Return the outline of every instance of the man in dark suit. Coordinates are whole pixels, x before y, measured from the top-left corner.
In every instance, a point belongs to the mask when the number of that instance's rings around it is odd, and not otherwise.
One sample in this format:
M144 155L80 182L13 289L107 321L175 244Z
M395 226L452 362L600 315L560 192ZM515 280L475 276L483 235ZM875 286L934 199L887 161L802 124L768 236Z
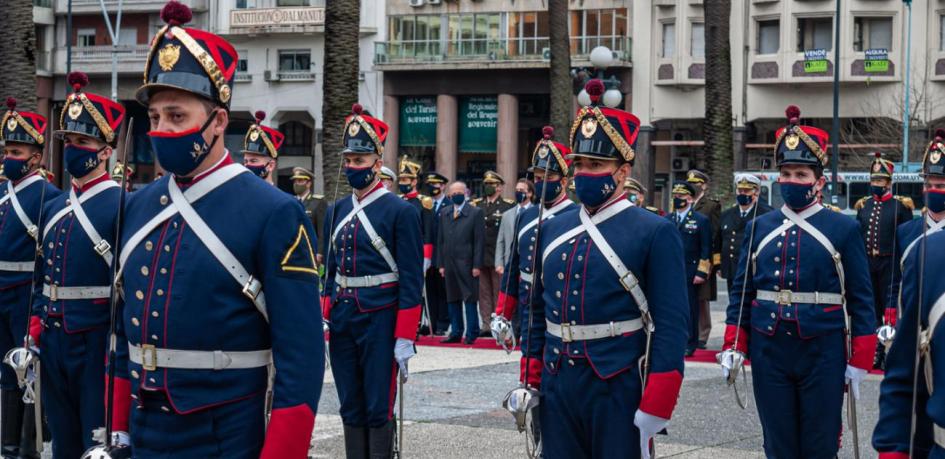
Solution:
M485 220L482 209L470 205L466 200L467 187L465 183L457 181L449 186L448 195L451 205L440 211L436 255L437 265L446 285L446 297L451 325L450 334L444 343L456 343L460 341L465 327L465 344L472 344L479 335L479 318L477 304L479 293L478 276L483 265ZM466 323L464 328L464 314Z
M446 300L446 295L444 278L437 269L427 269L425 273L426 298L429 310L431 324L434 336L444 335L449 326L449 319ZM433 253L431 257L432 262L436 266L436 244L438 237L440 218L440 213L449 207L450 202L446 197L446 185L448 181L446 177L434 171L429 171L423 174L424 184L428 194L432 199L432 219L430 238L433 244Z
M772 210L765 202L759 201L760 179L752 174L739 174L736 178L736 195L737 203L723 212L720 219L720 231L716 232L713 255L719 257L721 275L726 281L729 294L733 282L739 259L740 251L745 235L744 231L747 223L755 218Z

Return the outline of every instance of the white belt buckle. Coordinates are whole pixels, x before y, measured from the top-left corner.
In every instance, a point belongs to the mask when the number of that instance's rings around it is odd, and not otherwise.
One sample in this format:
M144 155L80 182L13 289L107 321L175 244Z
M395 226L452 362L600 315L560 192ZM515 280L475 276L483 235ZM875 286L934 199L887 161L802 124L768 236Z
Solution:
M782 290L777 293L777 303L783 305L791 305L793 302L792 294L794 293L790 290Z
M232 362L232 358L224 352L218 350L213 352L213 370L221 370L229 367Z
M49 289L50 293L49 297L51 301L58 301L58 286L53 284L54 285L49 285Z
M242 293L246 296L253 301L257 301L256 300L261 290L261 283L252 276L250 276L246 284L243 286Z
M157 356L157 350L155 346L151 344L141 344L141 364L143 369L147 371L153 371L157 370L157 365L158 361Z
M102 239L94 246L94 251L101 256L103 256L110 251L111 247L109 243L106 240Z
M561 323L561 336L562 342L567 343L573 342L573 335L571 325L567 323Z
M27 232L34 240L37 239L38 233L38 227L35 225L29 225L31 226L27 227Z
M628 271L626 274L620 277L619 281L624 288L628 291L632 290L637 284L637 280L633 277L631 272Z
M341 288L343 289L347 289L347 277L345 276L339 276Z

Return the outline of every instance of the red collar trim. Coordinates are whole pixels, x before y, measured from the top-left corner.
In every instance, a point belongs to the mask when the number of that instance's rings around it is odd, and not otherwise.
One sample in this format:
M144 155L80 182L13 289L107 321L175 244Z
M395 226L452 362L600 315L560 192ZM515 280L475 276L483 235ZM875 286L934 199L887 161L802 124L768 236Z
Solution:
M626 199L626 192L622 192L619 194L612 197L611 196L611 200L605 203L596 209L592 210L587 208L589 214L593 215L621 201Z
M378 190L382 188L384 188L383 183L384 182L378 181L376 185L368 192L363 195L362 197L356 199L359 203L360 202L367 198Z
M39 174L39 169L36 169L23 177L19 180L13 182L14 186L18 185L30 177Z
M418 193L418 191L417 190L413 190L403 195L404 199L411 199L417 197Z
M75 180L72 181L72 188L78 193L82 193L88 190L94 186L100 183L110 180L109 174L102 172L102 174L91 180L86 183L79 188Z
M191 186L216 171L226 166L234 163L228 151L225 151L222 159L209 169L195 176L188 181L183 181L176 177L174 178L178 180L178 183L185 184L188 186Z
M891 192L888 192L878 199L877 197L873 196L874 199L880 202L885 202L891 199L892 199L893 196Z

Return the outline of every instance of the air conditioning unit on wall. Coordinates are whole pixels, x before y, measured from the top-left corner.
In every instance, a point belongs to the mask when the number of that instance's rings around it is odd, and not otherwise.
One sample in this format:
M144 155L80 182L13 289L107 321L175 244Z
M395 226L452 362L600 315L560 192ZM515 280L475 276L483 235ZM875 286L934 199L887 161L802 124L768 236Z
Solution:
M442 1L443 0L426 0L427 4L432 5L440 5Z
M682 171L682 172L690 170L690 159L686 158L676 157L678 158L673 158L671 164L671 168L673 172L678 172Z
M424 4L424 0L409 0L409 2L410 6L415 7L422 7Z

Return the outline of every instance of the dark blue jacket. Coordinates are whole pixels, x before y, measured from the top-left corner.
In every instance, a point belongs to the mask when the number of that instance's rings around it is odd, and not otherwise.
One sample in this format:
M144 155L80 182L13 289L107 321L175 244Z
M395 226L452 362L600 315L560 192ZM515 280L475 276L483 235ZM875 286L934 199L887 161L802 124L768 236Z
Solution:
M675 212L667 214L665 218L674 224L680 234L684 250L687 281L691 283L693 278L697 275L705 279L711 270L711 260L713 237L712 227L709 218L700 213L690 209L681 221L677 221L679 215Z
M18 217L10 200L6 200L0 207L0 261L9 262L34 262L36 253L36 241L27 233L27 229ZM55 199L61 192L58 188L43 179L29 185L17 191L16 196L25 213L29 219L39 230L40 210L41 203L49 202ZM26 272L0 271L0 289L6 289L32 282L33 273ZM9 187L4 182L0 187L0 199L7 196ZM39 173L34 172L18 181L14 186L25 182Z

